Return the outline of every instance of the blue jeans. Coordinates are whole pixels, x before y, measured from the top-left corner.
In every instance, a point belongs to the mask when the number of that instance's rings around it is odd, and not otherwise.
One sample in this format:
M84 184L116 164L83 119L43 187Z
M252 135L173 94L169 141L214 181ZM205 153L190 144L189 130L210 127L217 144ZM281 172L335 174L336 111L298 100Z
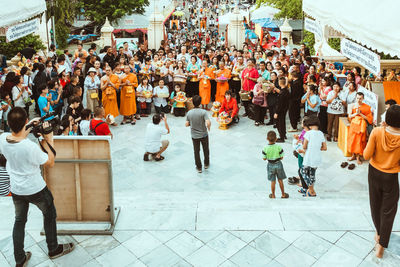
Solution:
M12 194L12 198L15 206L15 221L13 231L14 254L15 262L18 264L23 262L25 258L24 244L25 230L25 226L27 219L27 215L29 207L29 202L35 205L42 211L44 218L44 227L48 249L50 253L58 248L56 222L56 211L53 200L53 196L47 187L42 190L34 195L22 196Z

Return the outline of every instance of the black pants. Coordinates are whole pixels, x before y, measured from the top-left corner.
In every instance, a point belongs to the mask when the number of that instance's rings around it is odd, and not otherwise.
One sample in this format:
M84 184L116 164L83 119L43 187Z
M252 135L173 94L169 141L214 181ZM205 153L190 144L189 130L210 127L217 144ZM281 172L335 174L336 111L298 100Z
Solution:
M254 105L254 107L255 117L254 115L255 122L262 123L264 123L264 120L266 112L266 107L263 107L259 105Z
M292 128L295 129L297 128L297 125L300 119L300 99L291 99L289 103L289 115L290 123Z
M160 105L160 107L155 106L156 113L160 114L161 113L169 113L170 111L170 107L168 105L164 106Z
M270 123L275 124L274 113L275 115L275 110L277 99L276 95L271 93L267 95L267 100L269 113L270 119Z
M211 86L211 101L213 102L215 101L216 89L216 81L214 80L210 80Z
M242 101L242 106L243 104L245 111L245 115L246 113L248 117L252 119L254 118L254 115L252 111L251 113L250 104L251 106L251 101Z
M230 80L230 91L231 89L234 93L238 104L239 104L241 100L240 99L240 95L239 93L241 89L241 81Z
M390 236L397 209L399 197L399 192L398 173L385 173L378 170L371 165L369 165L368 176L369 191L371 215L377 232L380 237L379 244L387 249L390 237Z
M327 134L327 124L328 120L327 113L327 107L323 106L320 106L320 111L318 115L319 121L320 121L320 125L319 129L325 134Z
M194 82L188 81L186 85L186 93L187 97L192 97L196 95L199 95L199 82Z
M205 165L209 165L209 143L208 136L205 137L197 139L194 139L192 138L194 150L195 163L197 168L201 170L202 166L200 155L200 142L203 148L204 158L204 163Z
M278 112L278 117L276 121L277 125L277 129L279 133L280 139L285 139L286 137L286 116L287 110L283 111L285 112L279 113Z
M173 112L176 117L184 117L185 115L185 108L180 108L174 107Z

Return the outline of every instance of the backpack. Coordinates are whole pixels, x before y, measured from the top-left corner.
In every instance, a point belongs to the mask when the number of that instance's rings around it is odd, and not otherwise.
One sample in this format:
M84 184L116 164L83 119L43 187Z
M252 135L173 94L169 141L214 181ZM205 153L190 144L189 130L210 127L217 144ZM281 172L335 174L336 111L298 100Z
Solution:
M90 129L88 135L90 136L97 135L96 132L97 127L100 125L106 123L103 121L99 122L93 129L92 124L92 119L90 122Z

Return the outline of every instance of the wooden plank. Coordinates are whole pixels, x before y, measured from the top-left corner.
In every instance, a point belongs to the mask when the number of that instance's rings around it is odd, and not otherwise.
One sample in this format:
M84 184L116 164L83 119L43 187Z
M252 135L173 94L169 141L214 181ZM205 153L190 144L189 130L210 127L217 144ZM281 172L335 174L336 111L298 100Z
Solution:
M74 166L75 181L76 195L77 216L78 221L82 221L82 207L81 188L81 184L80 167L78 163L75 163ZM74 159L79 159L79 146L78 140L73 140L73 147Z
M80 159L110 159L111 157L110 153L109 144L107 140L79 140L79 151Z
M350 124L347 118L348 117L340 117L339 120L339 127L338 142L338 146L342 151L345 157L347 157L351 156L351 153L348 152L347 145L347 141L349 128Z

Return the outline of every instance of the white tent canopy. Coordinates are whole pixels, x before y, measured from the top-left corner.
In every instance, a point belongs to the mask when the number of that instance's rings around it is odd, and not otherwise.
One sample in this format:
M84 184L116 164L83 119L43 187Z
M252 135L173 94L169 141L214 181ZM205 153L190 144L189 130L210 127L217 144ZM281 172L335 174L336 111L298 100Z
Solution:
M334 1L330 0L303 0L303 11L308 15L317 20L323 25L329 26L359 43L379 52L400 57L400 17L399 13L400 7L400 1L388 0L354 0L350 1L346 0L338 0Z
M280 10L265 4L259 7L260 8L255 9L255 6L250 10L250 14L251 20L267 18L273 18L275 14L279 12Z
M230 23L230 19L233 14L233 12L230 12L218 17L218 23L221 25L228 25ZM248 12L244 10L239 10L240 16L248 18Z
M46 11L46 4L45 0L30 0L18 1L0 0L0 5L2 9L0 13L0 27L5 27L13 25L22 21L24 21L36 16Z

